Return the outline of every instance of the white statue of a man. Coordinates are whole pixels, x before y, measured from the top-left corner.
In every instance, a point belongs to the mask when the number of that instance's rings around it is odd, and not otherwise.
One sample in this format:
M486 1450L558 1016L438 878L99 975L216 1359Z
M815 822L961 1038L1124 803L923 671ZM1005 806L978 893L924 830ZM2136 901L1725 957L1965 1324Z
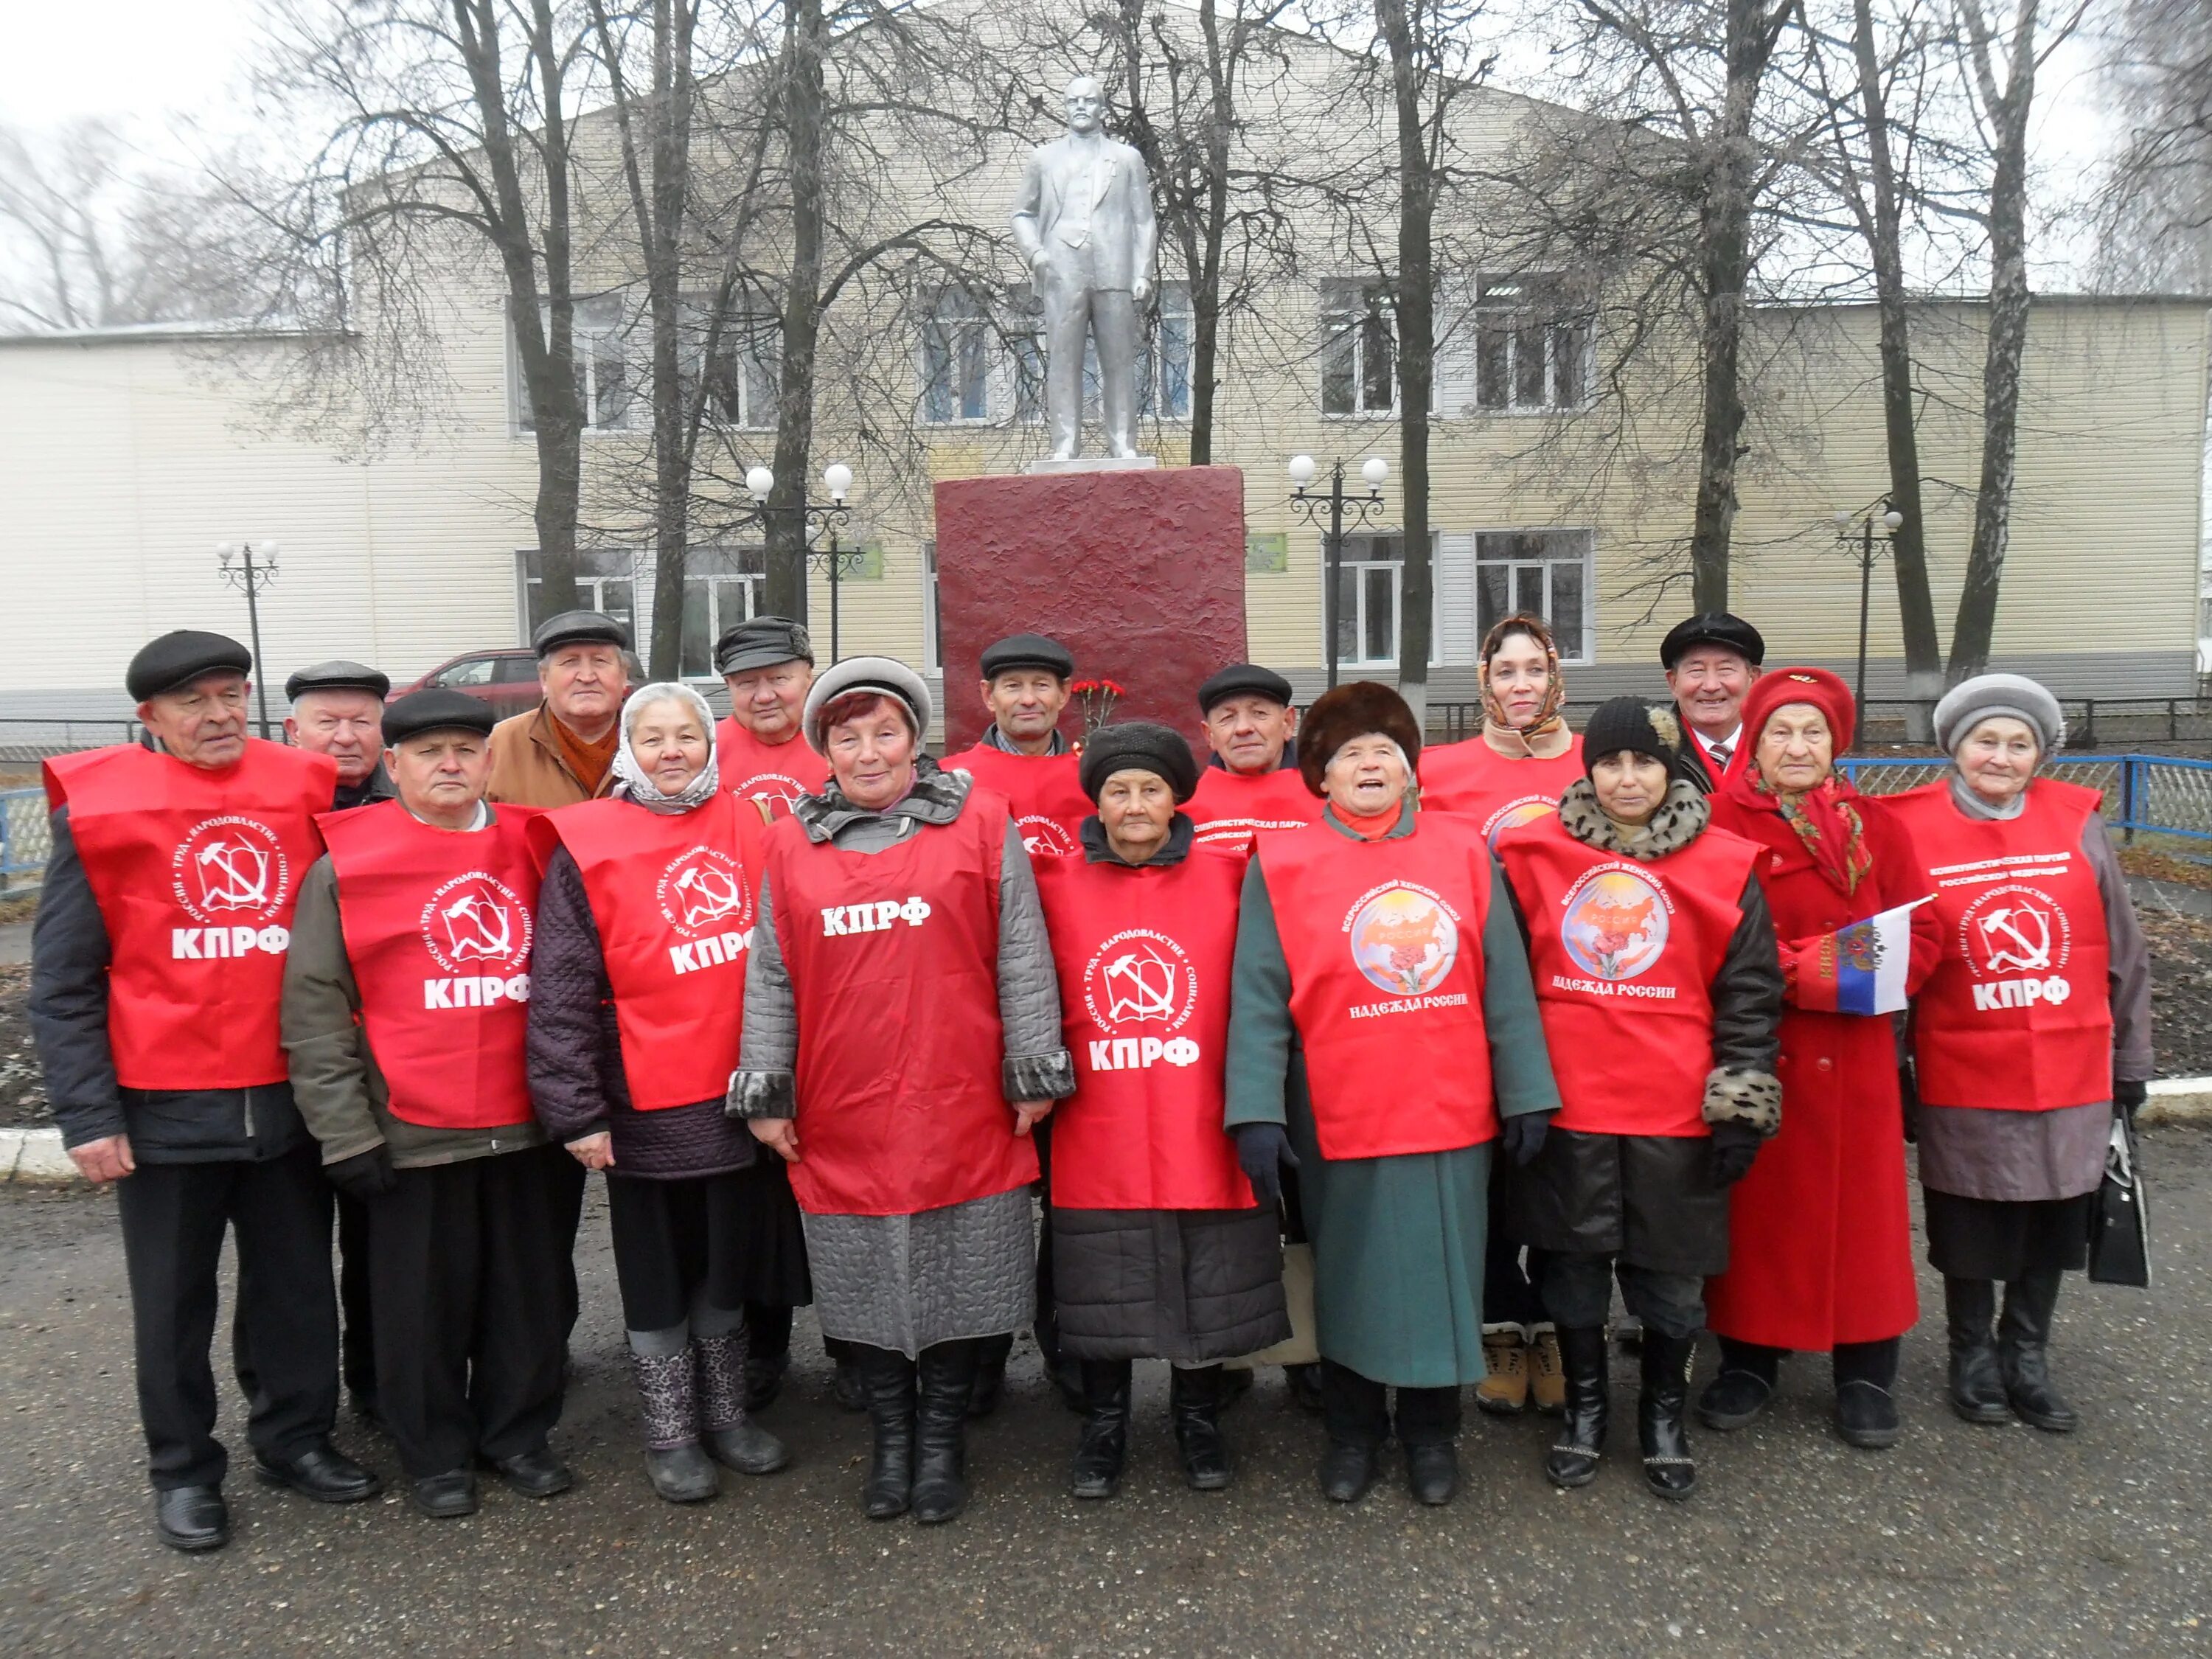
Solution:
M1139 333L1139 309L1152 294L1158 233L1146 170L1137 150L1109 137L1101 126L1104 100L1097 80L1084 75L1071 81L1065 90L1068 133L1033 150L1025 167L1011 220L1013 238L1030 264L1047 325L1046 392L1053 460L1070 460L1078 453L1081 430L1083 368L1086 331L1096 341L1108 453L1115 458L1136 458L1134 370Z

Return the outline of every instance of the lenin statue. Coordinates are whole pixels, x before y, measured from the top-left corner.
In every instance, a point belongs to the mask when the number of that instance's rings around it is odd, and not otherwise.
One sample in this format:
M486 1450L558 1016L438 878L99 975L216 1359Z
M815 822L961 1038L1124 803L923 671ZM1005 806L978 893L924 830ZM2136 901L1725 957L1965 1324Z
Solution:
M1085 331L1097 343L1108 454L1134 459L1134 368L1139 330L1139 309L1151 295L1158 232L1146 168L1136 149L1109 137L1102 128L1103 99L1098 82L1086 75L1070 81L1065 93L1068 133L1034 150L1025 167L1011 221L1013 237L1030 264L1044 313L1047 337L1046 392L1054 461L1073 459L1080 444Z

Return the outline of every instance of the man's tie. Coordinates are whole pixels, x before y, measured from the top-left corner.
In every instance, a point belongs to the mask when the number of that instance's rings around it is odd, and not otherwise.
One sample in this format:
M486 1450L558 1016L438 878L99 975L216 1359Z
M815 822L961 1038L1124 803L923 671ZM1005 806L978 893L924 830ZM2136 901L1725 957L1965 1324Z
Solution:
M1731 745L1724 742L1711 745L1708 752L1716 770L1723 772L1728 766L1732 751Z

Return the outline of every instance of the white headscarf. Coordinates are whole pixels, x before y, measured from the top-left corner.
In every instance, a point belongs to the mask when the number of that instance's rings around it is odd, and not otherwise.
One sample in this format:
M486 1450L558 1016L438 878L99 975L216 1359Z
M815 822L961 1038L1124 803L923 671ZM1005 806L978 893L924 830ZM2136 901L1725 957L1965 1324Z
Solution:
M693 810L712 799L720 787L719 770L714 749L715 720L702 696L690 686L673 682L657 682L641 686L626 701L620 714L620 742L611 769L618 781L613 793L659 814L672 815ZM663 701L685 703L696 714L708 741L705 766L678 794L664 794L647 774L632 748L634 722L647 707Z

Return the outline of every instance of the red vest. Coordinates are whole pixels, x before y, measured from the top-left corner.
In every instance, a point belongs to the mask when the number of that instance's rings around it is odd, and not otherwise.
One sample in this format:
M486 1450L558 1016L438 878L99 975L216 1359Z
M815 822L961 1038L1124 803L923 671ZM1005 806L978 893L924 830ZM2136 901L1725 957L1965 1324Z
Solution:
M780 744L765 744L732 717L724 717L714 729L717 762L721 789L741 797L757 797L768 801L775 817L787 816L793 802L801 795L819 793L830 777L829 763L802 738L796 738Z
M397 1118L441 1130L479 1130L520 1125L532 1117L525 1060L530 960L539 873L527 830L537 809L502 804L480 832L452 832L420 822L395 799L319 818L335 873L344 948L361 996L361 1018Z
M1462 1149L1493 1139L1497 1130L1483 1000L1483 935L1491 896L1491 856L1474 825L1447 815L1419 814L1411 836L1371 842L1351 838L1328 823L1259 837L1255 843L1291 978L1291 1012L1304 1049L1317 1139L1323 1156L1335 1161Z
M2021 815L2011 820L1974 820L1959 812L1943 781L1887 799L1884 804L1909 834L1944 938L1944 955L1914 1001L1912 1021L1919 1098L1931 1105L2056 1109L2111 1098L2112 1042L2107 924L2095 873L2081 848L2084 826L2101 804L2098 792L2056 780L2032 781Z
M978 784L1002 796L1008 802L1027 850L1033 860L1044 856L1080 854L1079 825L1097 810L1080 787L1076 756L1025 757L979 744L944 759L944 769L967 770Z
M1248 775L1211 766L1202 769L1193 799L1182 808L1196 825L1195 839L1200 844L1222 846L1241 851L1248 849L1257 833L1300 828L1320 821L1323 803L1307 788L1301 771L1294 766L1257 775Z
M799 1159L788 1171L799 1204L812 1213L911 1214L1008 1191L1037 1178L1034 1144L1014 1133L1016 1119L1002 1091L1003 1037L998 1006L999 885L1008 808L1003 799L978 787L951 824L925 827L884 851L863 854L809 842L796 819L779 821L763 839L777 939L793 985L798 1026L797 1115Z
M1765 850L1741 837L1710 826L1687 847L1648 863L1589 848L1568 834L1553 814L1504 833L1498 848L1527 924L1531 970L1562 1108L1554 1121L1562 1129L1621 1135L1686 1137L1710 1133L1702 1115L1705 1081L1714 1066L1711 985L1741 917L1741 898Z
M756 800L723 792L690 812L660 816L623 799L599 799L560 809L541 826L541 836L556 837L577 864L599 939L615 1009L623 1067L632 1105L639 1110L663 1109L724 1097L736 1066L742 1030L742 1002L764 830Z
M1575 736L1566 754L1557 757L1515 759L1500 755L1479 736L1462 742L1424 750L1419 763L1422 808L1466 816L1476 823L1494 850L1500 832L1556 811L1558 800L1567 787L1584 775L1582 738Z
M43 764L49 803L69 807L70 832L109 936L108 1038L118 1082L126 1088L161 1091L251 1087L285 1081L289 1067L279 1035L281 984L299 883L320 849L313 817L331 807L337 769L328 757L249 738L243 758L232 768L213 772L132 745L56 757Z
M1194 848L1183 862L1164 867L1091 862L1080 856L1039 860L1036 871L1061 990L1066 1040L1074 1062L1078 1089L1053 1115L1052 1202L1073 1209L1143 1210L1250 1209L1256 1204L1224 1126L1224 1067L1232 964L1245 860L1243 852Z

